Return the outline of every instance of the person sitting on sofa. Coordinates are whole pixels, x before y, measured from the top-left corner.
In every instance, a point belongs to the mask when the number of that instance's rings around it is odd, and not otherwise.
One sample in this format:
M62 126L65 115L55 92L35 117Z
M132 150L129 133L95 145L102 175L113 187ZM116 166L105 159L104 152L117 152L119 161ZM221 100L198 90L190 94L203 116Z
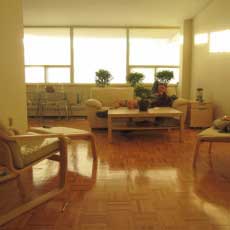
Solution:
M168 96L167 93L167 86L164 84L157 81L155 81L152 88L152 99L150 107L172 107L173 101L178 98L174 95L175 96ZM157 126L162 126L166 125L173 124L175 123L174 119L169 118L165 117L155 117L154 124Z
M176 98L177 97L173 96L171 97L167 95L167 86L164 84L160 83L157 81L155 81L153 85L152 92L152 98L151 107L171 107L173 102Z

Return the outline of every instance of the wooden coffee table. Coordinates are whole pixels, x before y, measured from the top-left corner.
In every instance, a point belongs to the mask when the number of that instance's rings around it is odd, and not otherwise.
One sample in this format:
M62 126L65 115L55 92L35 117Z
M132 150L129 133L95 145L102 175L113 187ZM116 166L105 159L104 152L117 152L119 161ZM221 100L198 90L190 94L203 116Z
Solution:
M137 109L129 109L126 107L121 107L116 109L112 109L108 111L108 136L109 142L112 142L112 131L115 130L145 130L164 129L168 129L175 128L179 129L179 140L182 141L182 134L184 127L184 123L183 112L180 111L170 107L158 107L152 108L145 112L141 112ZM162 126L146 125L140 126L134 125L130 125L126 123L119 123L115 124L114 120L118 120L124 118L153 118L156 117L168 117L173 118L177 117L180 121L180 125L178 126L166 126L168 127Z

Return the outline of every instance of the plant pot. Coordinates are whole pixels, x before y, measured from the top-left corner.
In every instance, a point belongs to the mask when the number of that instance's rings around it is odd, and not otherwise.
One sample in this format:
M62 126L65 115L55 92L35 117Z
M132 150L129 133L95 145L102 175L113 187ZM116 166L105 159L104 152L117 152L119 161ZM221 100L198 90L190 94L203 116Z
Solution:
M140 111L147 111L149 107L149 101L147 100L141 100L138 102L139 110Z

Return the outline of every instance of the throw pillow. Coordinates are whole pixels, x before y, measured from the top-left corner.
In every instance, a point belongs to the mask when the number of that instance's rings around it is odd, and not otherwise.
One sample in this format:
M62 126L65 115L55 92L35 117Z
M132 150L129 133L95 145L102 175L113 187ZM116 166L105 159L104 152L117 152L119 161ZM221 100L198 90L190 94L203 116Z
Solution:
M219 129L224 131L227 127L230 127L230 120L226 120L223 118L218 118L220 119L216 119L213 123L214 128Z
M134 109L138 108L138 101L136 100L129 100L128 99L127 104L128 109Z
M121 100L119 101L118 102L119 106L122 107L126 107L127 105L127 100Z
M102 108L102 104L99 100L93 99L88 99L86 103L86 105L94 107L97 109L101 109Z

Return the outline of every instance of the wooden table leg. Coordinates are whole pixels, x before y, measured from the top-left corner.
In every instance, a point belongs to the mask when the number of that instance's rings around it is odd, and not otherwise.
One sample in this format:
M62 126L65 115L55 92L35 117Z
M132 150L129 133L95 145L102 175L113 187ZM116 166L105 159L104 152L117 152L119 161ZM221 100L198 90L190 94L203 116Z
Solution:
M108 117L108 139L111 144L112 141L112 119L109 115Z

